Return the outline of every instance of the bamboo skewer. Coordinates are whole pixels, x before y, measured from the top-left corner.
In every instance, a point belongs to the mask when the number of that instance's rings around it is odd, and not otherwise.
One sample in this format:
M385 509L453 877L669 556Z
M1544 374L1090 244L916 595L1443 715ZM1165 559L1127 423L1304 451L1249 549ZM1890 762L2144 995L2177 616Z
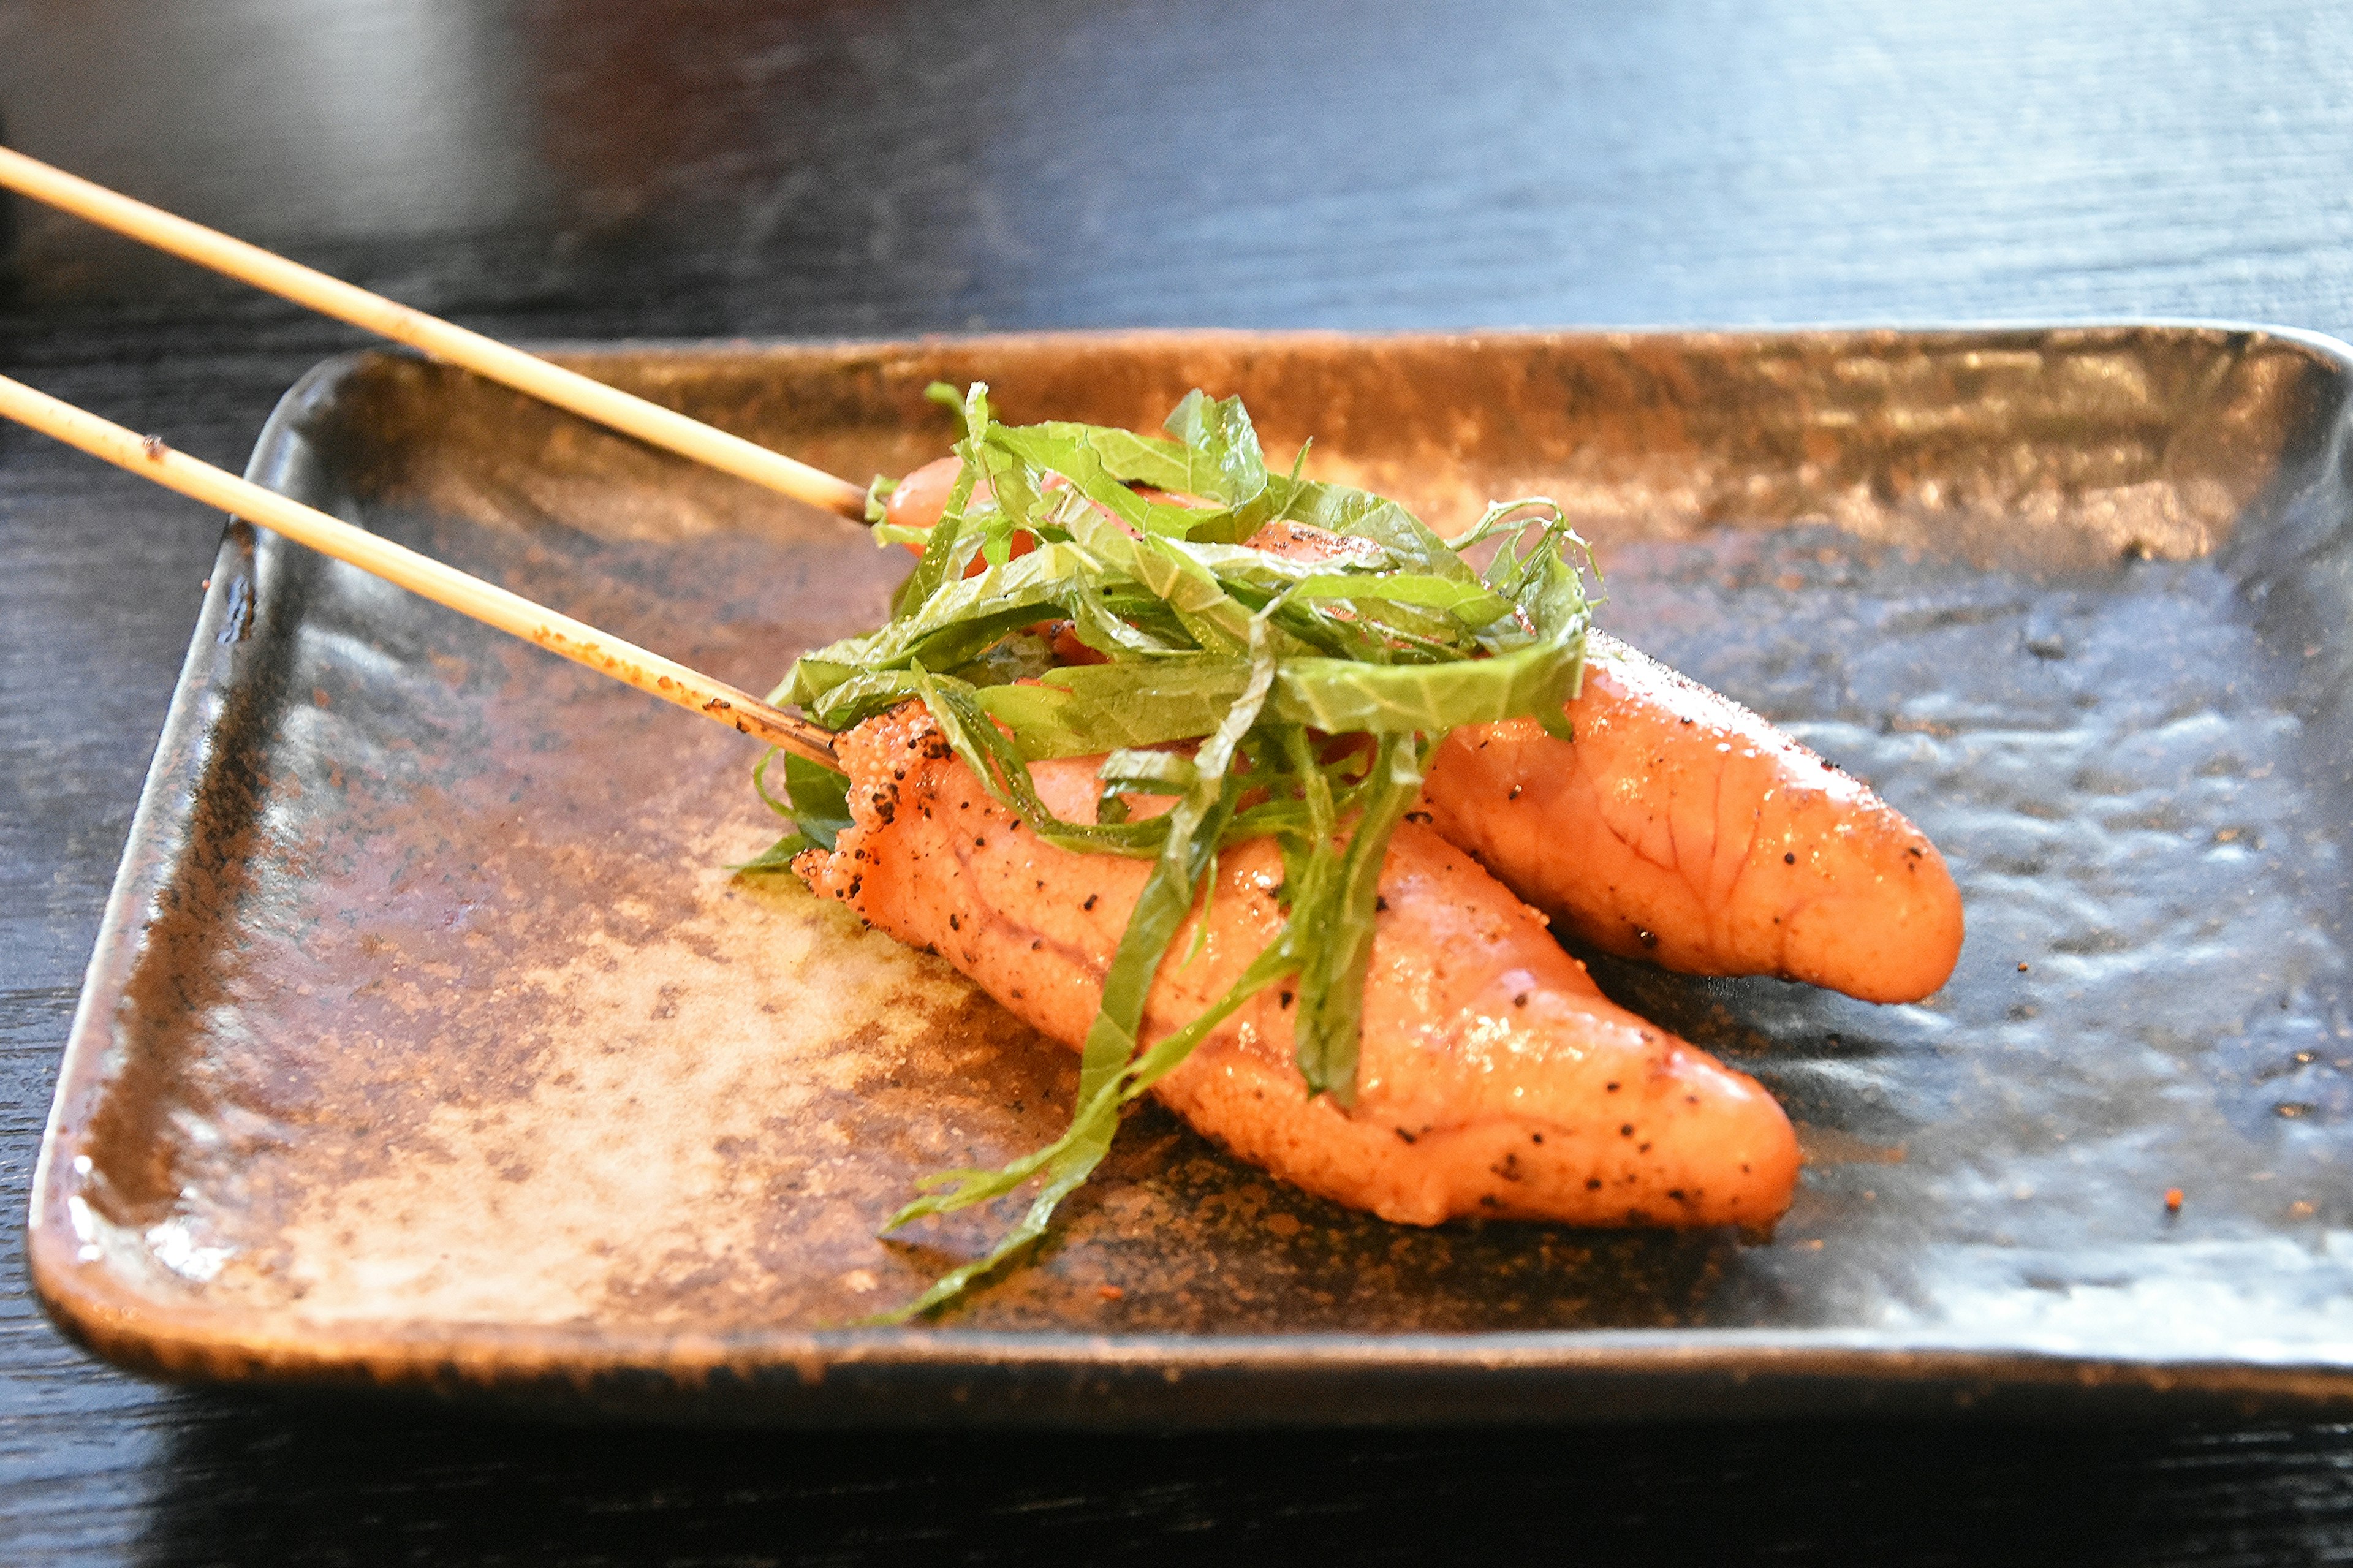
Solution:
M678 413L117 193L5 148L0 148L0 185L195 263L409 346L653 445L840 515L863 521L867 492L857 485Z
M822 766L837 767L829 732L729 685L183 453L1 375L0 414L186 496L227 510L465 615Z

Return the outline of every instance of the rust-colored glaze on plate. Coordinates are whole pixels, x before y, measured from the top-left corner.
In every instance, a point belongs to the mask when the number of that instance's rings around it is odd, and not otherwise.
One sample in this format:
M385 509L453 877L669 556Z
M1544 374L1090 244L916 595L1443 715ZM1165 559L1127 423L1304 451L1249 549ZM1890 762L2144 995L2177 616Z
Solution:
M2353 1394L2353 984L2346 917L2347 350L2294 332L2168 326L1994 331L1351 338L1166 334L579 353L582 366L843 473L902 472L949 443L925 383L987 378L1005 417L1149 423L1191 385L1246 397L1275 456L1396 494L1443 525L1496 497L1547 490L1571 506L1609 573L1605 624L1780 720L1914 815L1954 861L1972 921L1960 972L1926 1005L1880 1009L1769 982L1698 983L1598 963L1613 991L1773 1084L1804 1125L1810 1169L1771 1243L1510 1225L1397 1228L1282 1189L1147 1109L1041 1257L936 1327L855 1329L982 1240L978 1218L874 1237L921 1173L1005 1158L1050 1136L1067 1110L1071 1065L961 981L778 879L730 875L774 835L741 740L240 525L230 529L93 960L35 1187L30 1255L48 1310L100 1354L162 1376L427 1390L517 1405L710 1420L1137 1425L1576 1418L1894 1408L2341 1407ZM289 394L254 459L263 480L748 687L769 685L799 649L873 622L905 561L859 531L417 360L369 354L324 365Z

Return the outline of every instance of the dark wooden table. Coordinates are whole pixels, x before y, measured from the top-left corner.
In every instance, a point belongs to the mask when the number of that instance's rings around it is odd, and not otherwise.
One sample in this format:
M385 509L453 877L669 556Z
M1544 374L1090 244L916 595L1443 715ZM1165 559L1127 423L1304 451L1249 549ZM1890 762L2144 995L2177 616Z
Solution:
M1121 324L1345 327L2230 317L2353 329L2353 13L2333 4L1836 5L1144 4L335 0L0 0L0 119L8 142L495 334L537 339L870 334ZM14 1224L0 1254L0 1561L782 1563L1306 1557L1410 1561L1482 1549L1561 1557L2258 1563L2353 1558L2353 1426L2023 1430L1965 1424L1168 1437L726 1436L541 1429L362 1405L311 1406L142 1385L89 1361L55 1336L27 1297ZM19 1215L69 1015L219 531L219 519L21 432L0 429L0 1207ZM0 369L235 468L282 387L353 335L42 212L0 208Z

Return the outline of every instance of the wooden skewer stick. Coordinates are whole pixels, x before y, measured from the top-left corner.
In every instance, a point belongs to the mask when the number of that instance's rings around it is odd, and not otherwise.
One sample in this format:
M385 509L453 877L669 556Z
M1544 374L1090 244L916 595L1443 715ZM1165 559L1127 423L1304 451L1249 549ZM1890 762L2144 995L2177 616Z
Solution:
M516 636L786 752L830 768L837 767L828 731L726 684L197 459L5 377L0 377L0 414L174 490L227 510L496 628Z
M857 485L678 413L117 193L5 148L0 148L0 185L176 256L462 367L653 445L855 521L865 520L866 491Z

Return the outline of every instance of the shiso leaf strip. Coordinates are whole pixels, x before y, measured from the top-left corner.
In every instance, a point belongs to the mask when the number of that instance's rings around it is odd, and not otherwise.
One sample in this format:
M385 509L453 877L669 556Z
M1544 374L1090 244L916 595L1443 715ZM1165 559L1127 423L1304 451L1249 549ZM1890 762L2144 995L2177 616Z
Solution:
M955 1170L930 1176L886 1229L1038 1187L1026 1210L993 1246L877 1323L936 1311L1039 1240L1061 1198L1089 1177L1108 1151L1122 1111L1261 989L1294 976L1296 1058L1308 1089L1353 1104L1364 992L1388 845L1418 793L1430 748L1454 726L1534 715L1556 730L1579 685L1589 614L1584 547L1556 504L1541 497L1500 503L1456 540L1442 539L1394 500L1270 470L1240 401L1188 394L1155 437L1067 422L1009 427L993 420L986 387L930 389L962 419L961 470L940 519L928 531L877 525L877 541L922 546L884 626L803 656L774 694L837 732L911 699L923 700L952 750L997 801L1060 848L1149 858L1153 867L1105 976L1102 1003L1084 1042L1071 1123L1055 1142L997 1170ZM1229 845L1268 836L1282 855L1284 926L1222 999L1200 1016L1148 1045L1139 1038L1145 1005L1163 961ZM830 847L849 819L844 779L788 758L786 783L797 831L746 868L774 868L807 846ZM1067 821L1047 808L1028 772L1037 759L1102 754L1094 821ZM1245 543L1271 523L1296 523L1344 537L1330 560L1293 560ZM1059 619L1107 662L1061 668L1039 626ZM1174 802L1158 815L1130 820L1134 796Z

